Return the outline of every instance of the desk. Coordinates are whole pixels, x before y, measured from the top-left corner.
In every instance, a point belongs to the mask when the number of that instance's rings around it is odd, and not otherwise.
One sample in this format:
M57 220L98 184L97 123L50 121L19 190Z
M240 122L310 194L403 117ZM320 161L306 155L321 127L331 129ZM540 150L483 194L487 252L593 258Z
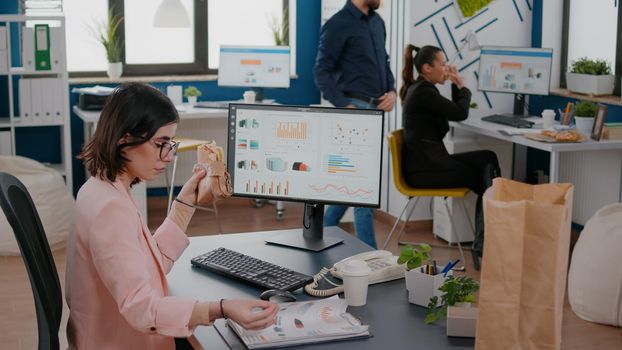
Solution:
M531 140L521 135L513 136L503 135L497 131L507 127L494 123L482 121L478 118L470 118L461 122L450 122L451 127L464 130L520 145L542 150L550 153L550 167L549 182L553 183L562 182L569 182L575 184L573 215L573 221L582 225L600 208L605 205L622 201L622 140L604 140L597 142L590 139L581 143L548 143Z
M336 261L354 254L370 250L369 246L337 227L325 227L325 236L344 238L344 243L317 253L309 252L291 248L265 244L264 239L283 233L301 234L300 230L271 231L199 237L190 237L190 245L176 263L167 277L171 295L190 297L199 300L218 300L224 297L228 299L241 298L257 298L261 290L210 272L191 267L190 258L222 246L313 276L324 266L332 266ZM404 279L369 286L367 305L360 307L349 307L348 311L370 326L373 338L294 347L298 349L395 349L415 346L421 349L473 349L475 340L468 338L450 338L446 336L445 322L441 321L433 325L428 325L423 322L426 312L425 308L408 303ZM198 327L195 332L195 336L205 349L229 349L213 327ZM315 298L305 294L300 288L295 293L299 300L311 300ZM221 330L222 321L218 320L218 326Z

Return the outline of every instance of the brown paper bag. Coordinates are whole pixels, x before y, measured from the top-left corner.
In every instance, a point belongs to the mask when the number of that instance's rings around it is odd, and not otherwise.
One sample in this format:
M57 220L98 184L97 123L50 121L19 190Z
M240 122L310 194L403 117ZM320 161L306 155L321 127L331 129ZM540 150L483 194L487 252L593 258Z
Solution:
M560 349L563 306L567 271L571 225L573 188L572 184L556 184L530 185L497 177L484 195L485 237L479 297L479 317L476 336L476 349L485 350L513 349L524 350Z
M214 141L197 146L197 163L193 171L198 171L202 168L206 169L207 174L200 182L198 188L197 204L203 206L212 204L215 201L231 196L232 191L230 177L226 169L224 162L224 153L222 147L216 145Z

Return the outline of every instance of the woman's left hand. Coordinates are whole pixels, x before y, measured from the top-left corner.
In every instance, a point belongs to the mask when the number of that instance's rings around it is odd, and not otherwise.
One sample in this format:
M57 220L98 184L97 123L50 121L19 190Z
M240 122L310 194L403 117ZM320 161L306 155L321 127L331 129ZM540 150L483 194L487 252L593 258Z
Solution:
M196 204L197 198L197 190L199 182L205 177L207 173L205 169L201 168L201 169L195 172L192 176L183 186L180 192L177 196L180 200L184 202L192 205Z

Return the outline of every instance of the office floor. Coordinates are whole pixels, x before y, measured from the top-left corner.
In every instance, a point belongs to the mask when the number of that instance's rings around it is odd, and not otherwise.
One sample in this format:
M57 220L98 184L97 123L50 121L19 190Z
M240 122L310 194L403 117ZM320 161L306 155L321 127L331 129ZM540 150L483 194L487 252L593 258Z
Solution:
M20 257L0 257L0 349L37 349L37 331L35 311L30 286L26 272ZM267 205L261 208L254 208L247 199L229 199L219 206L223 232L227 233L266 230L285 229L299 227L303 209L300 204L288 203L282 220L276 221L275 206ZM580 350L597 349L604 350L622 349L622 329L594 324L580 319L574 314L566 301L564 313L562 349ZM212 213L197 211L188 229L189 236L194 236L219 233ZM149 227L153 229L163 220L167 200L163 197L149 198ZM435 239L431 233L431 222L409 224L406 239L431 242ZM376 216L376 228L378 243L382 244L391 227L390 217L381 214ZM435 248L433 250L433 257L439 261L458 258L460 253L455 249ZM65 266L65 249L53 252L62 284L64 284ZM63 322L61 326L61 348L66 348L65 328L68 311L65 306L63 313ZM465 252L467 256L467 274L478 279L480 274L473 270L469 252ZM388 249L394 252L398 252L397 242L392 242ZM352 225L343 225L347 231L353 232Z

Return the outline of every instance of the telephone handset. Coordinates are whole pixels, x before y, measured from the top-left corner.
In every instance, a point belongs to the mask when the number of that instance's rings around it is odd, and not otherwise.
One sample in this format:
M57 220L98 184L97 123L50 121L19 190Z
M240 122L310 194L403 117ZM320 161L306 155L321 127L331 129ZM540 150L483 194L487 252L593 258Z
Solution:
M366 262L372 271L369 278L369 284L373 284L398 279L405 277L405 266L397 264L398 256L393 256L391 252L383 250L376 250L362 253L346 258L338 262L331 268L322 268L320 272L313 277L314 281L304 287L304 290L311 295L321 297L326 297L343 292L343 286L341 281L334 278L343 279L341 270L346 262L352 260L361 260Z
M403 278L405 277L405 266L397 263L398 257L393 255L391 252L384 250L377 250L375 251L365 252L344 259L336 263L333 268L332 274L341 279L342 279L341 270L347 261L354 260L361 260L367 263L371 270L369 280L369 284L373 284Z

